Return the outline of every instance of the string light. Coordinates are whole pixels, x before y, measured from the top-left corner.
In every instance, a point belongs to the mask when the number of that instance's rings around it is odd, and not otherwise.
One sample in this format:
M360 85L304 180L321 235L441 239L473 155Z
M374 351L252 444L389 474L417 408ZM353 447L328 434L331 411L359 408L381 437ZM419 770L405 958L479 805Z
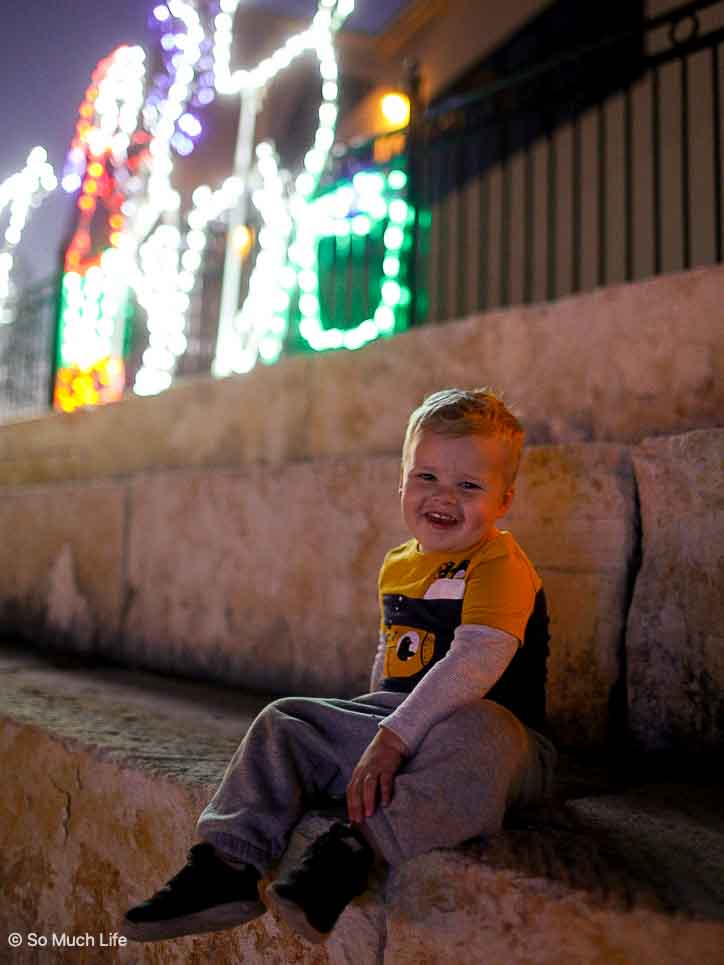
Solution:
M293 36L269 58L252 70L231 71L230 58L233 19L239 0L222 0L220 13L215 20L214 56L217 88L221 93L233 93L265 86L303 52L310 50L316 54L322 86L317 128L313 143L304 156L304 170L294 179L282 176L272 144L259 144L256 154L256 168L250 173L262 182L252 195L252 202L259 212L263 224L258 237L258 251L245 301L232 319L221 317L212 372L217 377L249 371L259 358L268 365L279 358L287 334L290 293L281 280L290 278L289 265L290 244L308 208L307 204L317 187L333 144L338 112L338 68L333 37L354 9L354 0L321 0L309 29Z
M386 177L380 173L360 172L349 182L337 186L306 206L298 220L296 239L290 251L300 293L299 305L302 316L299 332L309 347L317 351L341 348L356 349L383 335L389 335L405 326L410 291L402 283L402 261L399 250L410 246L409 229L412 221L408 204L398 195L407 182L403 171L397 168ZM377 229L383 229L384 251L378 301L369 317L350 329L324 328L322 321L317 252L321 241L326 238L348 238L353 232L362 238Z
M148 344L133 387L140 394L152 394L170 386L177 361L186 349L185 329L189 298L180 282L178 213L181 198L171 185L174 153L189 154L190 137L200 134L200 123L186 111L205 34L194 5L183 0L172 0L155 10L156 19L172 28L179 23L186 33L174 35L179 52L170 60L166 98L161 99L155 91L143 103L144 57L142 49L122 47L98 65L82 106L63 181L69 186L81 183L78 226L66 256L66 269L83 275L93 267L100 269L106 301L100 313L96 287L80 287L87 306L79 315L85 324L78 326L78 307L64 298L61 303L58 374L55 403L65 409L121 397L125 380L115 378L92 390L86 375L105 359L113 359L113 372L123 371L123 358L132 292L147 315ZM100 203L106 215L104 238L96 245L91 229ZM88 344L82 349L78 337L66 337L66 322L73 333L85 330Z
M20 242L25 227L32 209L40 204L57 186L57 180L52 167L47 159L47 153L43 147L37 146L30 151L23 169L0 184L0 216L7 209L8 213L7 224L0 238L0 325L11 321L8 309L8 302L13 290L11 277L14 261L13 251Z
M254 67L231 70L234 19L240 0L221 0L208 36L192 0L168 0L153 7L153 19L159 31L163 68L146 87L145 59L141 48L121 47L98 64L83 100L62 177L63 189L77 194L78 220L66 257L61 300L56 405L67 410L120 398L125 385L124 359L134 298L146 314L147 342L133 388L140 395L163 391L172 383L178 359L187 349L187 319L211 224L229 217L247 192L260 218L257 234L232 237L242 258L256 248L247 297L230 318L221 319L212 373L217 376L249 371L259 360L268 364L278 360L293 320L303 341L312 349L355 348L405 327L410 296L404 276L411 218L405 198L406 175L399 165L387 175L369 171L316 196L334 141L339 105L339 75L334 36L354 9L354 0L320 0L311 24ZM198 186L182 225L180 197L171 183L175 156L191 154L204 128L193 107L210 103L215 91L232 96L262 90L307 51L316 55L321 83L316 133L295 176L281 169L273 144L259 144L250 170L237 170L218 187ZM319 284L319 247L324 241L345 244L372 234L383 242L378 298L369 317L344 330L324 327ZM0 284L4 263L0 253Z

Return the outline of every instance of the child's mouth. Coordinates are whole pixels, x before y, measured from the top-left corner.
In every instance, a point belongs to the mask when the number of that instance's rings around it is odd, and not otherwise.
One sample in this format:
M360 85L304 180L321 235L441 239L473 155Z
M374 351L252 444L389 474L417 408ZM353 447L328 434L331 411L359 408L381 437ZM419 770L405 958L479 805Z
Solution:
M458 521L455 517L448 514L435 512L429 512L425 514L425 518L428 523L435 528L446 529L456 525Z

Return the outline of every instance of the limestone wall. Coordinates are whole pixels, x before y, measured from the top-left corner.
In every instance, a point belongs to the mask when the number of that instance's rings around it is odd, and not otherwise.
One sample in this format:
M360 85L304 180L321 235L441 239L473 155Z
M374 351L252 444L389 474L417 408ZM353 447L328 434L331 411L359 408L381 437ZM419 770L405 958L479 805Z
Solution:
M397 457L338 457L275 467L251 466L243 470L156 472L121 481L6 488L0 510L0 629L40 643L100 654L128 664L218 680L264 693L351 694L365 690L377 634L376 573L386 548L406 537L397 508ZM524 456L515 502L506 522L531 556L546 585L552 617L548 696L553 731L563 745L603 746L625 726L637 745L648 751L711 752L724 737L722 640L724 545L721 481L724 428L652 439L632 448L603 443L531 447Z
M719 424L724 406L724 267L718 266L595 291L547 304L491 312L442 325L422 327L353 352L296 357L233 379L190 379L157 398L132 398L99 410L60 415L0 427L0 483L10 484L104 478L155 469L184 468L237 468L257 462L276 464L325 456L397 453L407 412L429 392L446 385L492 384L502 390L527 424L530 443L562 443L580 441L638 442L647 435L672 433Z
M129 664L217 679L263 692L349 695L366 691L379 628L375 581L385 550L407 538L398 509L398 458L381 456L371 458L339 457L276 467L250 466L241 471L203 470L150 473L125 481L5 488L0 521L9 538L0 544L0 625L35 639L101 653ZM607 737L608 703L621 672L619 657L636 546L634 484L629 450L608 444L531 447L525 456L509 526L538 566L549 592L553 638L548 704L558 734L567 743L603 744Z
M724 735L724 473L724 429L646 441L633 452L640 495L643 527L643 563L636 584L627 630L627 670L630 726L636 741L648 751L676 751L683 757L694 752L720 752Z

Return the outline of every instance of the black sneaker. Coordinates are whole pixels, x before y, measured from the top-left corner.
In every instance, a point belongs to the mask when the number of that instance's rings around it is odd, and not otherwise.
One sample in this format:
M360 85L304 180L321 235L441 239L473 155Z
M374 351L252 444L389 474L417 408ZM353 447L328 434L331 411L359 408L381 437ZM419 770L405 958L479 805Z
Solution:
M142 942L160 940L225 929L243 924L265 913L266 908L259 898L258 888L259 872L249 864L239 870L230 867L218 858L211 844L202 843L193 846L189 852L187 864L162 888L146 901L128 910L123 921L121 933L130 940Z
M266 890L267 905L295 930L315 944L324 941L349 901L363 892L367 885L369 873L374 861L373 851L361 833L349 825L337 822L306 849L298 865L272 883Z

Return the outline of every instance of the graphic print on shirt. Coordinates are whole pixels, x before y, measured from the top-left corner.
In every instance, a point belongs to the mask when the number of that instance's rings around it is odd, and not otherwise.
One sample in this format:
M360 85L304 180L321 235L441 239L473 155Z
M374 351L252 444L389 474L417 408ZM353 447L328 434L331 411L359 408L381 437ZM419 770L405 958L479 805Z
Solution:
M384 617L384 633L387 646L385 655L384 676L387 680L403 680L410 685L416 683L429 667L447 653L455 628L459 623L465 587L465 576L469 561L460 562L450 561L440 567L422 600L394 594L383 597Z
M406 694L411 692L430 670L449 653L457 627L463 623L501 630L517 638L521 642L506 670L484 697L507 708L528 727L545 732L545 683L550 634L547 606L541 581L532 564L510 533L502 531L495 539L473 549L466 560L429 560L413 538L390 551L385 558L378 582L381 608L380 636L391 645L386 648L383 674L377 685L380 690ZM428 639L434 643L432 647L425 646Z
M385 629L386 651L384 672L386 676L399 677L409 677L421 671L430 661L434 653L435 641L435 634L420 628L396 625Z

